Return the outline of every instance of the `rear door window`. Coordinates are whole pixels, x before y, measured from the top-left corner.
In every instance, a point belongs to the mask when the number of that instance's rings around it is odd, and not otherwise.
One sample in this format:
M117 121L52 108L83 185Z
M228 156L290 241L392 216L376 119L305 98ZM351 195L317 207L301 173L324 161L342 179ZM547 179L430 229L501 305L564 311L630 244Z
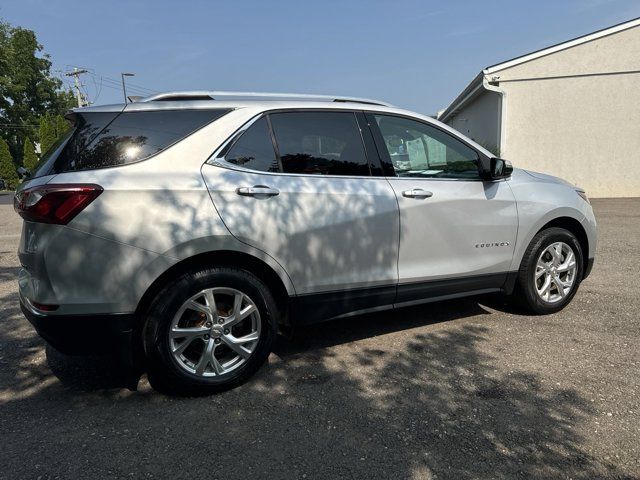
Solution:
M51 161L52 165L47 173L37 171L40 175L117 166L140 161L165 149L196 130L225 114L228 110L215 110L166 110L154 111L114 113L93 113L77 114L76 129L63 147Z
M308 111L306 112L288 112L269 114L284 174L285 173L329 175L370 176L370 170L361 135L354 112L334 112Z

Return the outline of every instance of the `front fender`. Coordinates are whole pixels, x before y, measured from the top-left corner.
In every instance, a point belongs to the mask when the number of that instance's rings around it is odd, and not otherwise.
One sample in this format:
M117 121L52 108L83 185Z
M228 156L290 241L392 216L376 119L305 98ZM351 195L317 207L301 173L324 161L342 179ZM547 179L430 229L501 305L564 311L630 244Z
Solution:
M590 259L595 255L595 221L590 205L577 195L573 187L553 179L538 178L519 170L514 175L513 181L509 182L515 198L518 214L518 230L514 254L510 270L514 272L518 270L525 252L534 236L548 223L559 218L570 218L578 222L585 230L589 244L588 251L583 253Z
M535 235L548 223L559 218L570 218L575 220L582 224L584 223L584 215L580 212L569 207L560 207L548 212L544 214L534 221L526 217L524 222L519 224L518 235L515 251L510 270L515 271L519 269L525 252ZM585 256L589 253L585 251Z

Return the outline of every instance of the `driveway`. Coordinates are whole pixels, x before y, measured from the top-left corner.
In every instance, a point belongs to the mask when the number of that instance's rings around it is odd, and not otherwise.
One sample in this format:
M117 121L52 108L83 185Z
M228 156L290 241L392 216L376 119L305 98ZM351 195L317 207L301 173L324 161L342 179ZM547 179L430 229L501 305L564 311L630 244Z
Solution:
M0 206L3 205L11 205L13 204L13 200L14 192L10 191L1 191L0 189ZM2 210L2 211L4 215L5 209Z
M119 372L110 358L70 358L48 351L18 310L15 276L19 267L16 255L20 224L10 205L0 206L0 402L0 478L203 478L216 479L277 478L454 479L479 478L639 478L640 470L640 199L594 200L601 235L595 267L570 306L558 314L538 318L507 308L498 297L485 297L439 303L323 324L303 330L295 342L280 339L266 366L250 382L230 392L206 398L170 398L153 392L143 377L137 392L122 388Z

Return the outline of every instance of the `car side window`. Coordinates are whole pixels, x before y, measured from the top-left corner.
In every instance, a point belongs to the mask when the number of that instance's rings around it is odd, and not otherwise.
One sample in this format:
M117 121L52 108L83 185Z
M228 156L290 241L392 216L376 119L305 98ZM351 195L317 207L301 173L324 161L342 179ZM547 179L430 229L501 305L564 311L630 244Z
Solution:
M239 166L259 171L272 172L279 172L280 170L273 146L266 118L262 117L250 126L231 147L224 157L226 162Z
M284 173L328 175L340 175L369 176L370 171L361 135L354 112L286 112L269 114Z
M37 175L43 175L47 168L47 174L60 173L125 165L143 160L162 151L193 132L226 114L229 110L218 109L212 110L184 110L139 111L118 113L78 113L75 130L61 151L53 150L47 154L56 158L44 161L43 166L36 171ZM51 167L45 166L52 162Z
M375 119L384 140L385 145L397 176L402 177L476 179L480 178L478 167L479 158L477 152L454 137L428 124L400 117L384 115L375 115Z

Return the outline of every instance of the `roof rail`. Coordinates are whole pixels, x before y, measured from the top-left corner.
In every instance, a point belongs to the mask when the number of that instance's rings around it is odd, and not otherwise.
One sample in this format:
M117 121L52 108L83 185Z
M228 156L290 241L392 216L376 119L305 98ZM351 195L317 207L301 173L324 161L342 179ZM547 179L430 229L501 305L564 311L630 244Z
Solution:
M221 100L225 99L240 100L298 100L315 101L348 102L384 106L393 106L385 102L363 98L340 96L304 94L258 92L209 91L172 91L153 95L140 100L140 102L165 101L211 100Z

